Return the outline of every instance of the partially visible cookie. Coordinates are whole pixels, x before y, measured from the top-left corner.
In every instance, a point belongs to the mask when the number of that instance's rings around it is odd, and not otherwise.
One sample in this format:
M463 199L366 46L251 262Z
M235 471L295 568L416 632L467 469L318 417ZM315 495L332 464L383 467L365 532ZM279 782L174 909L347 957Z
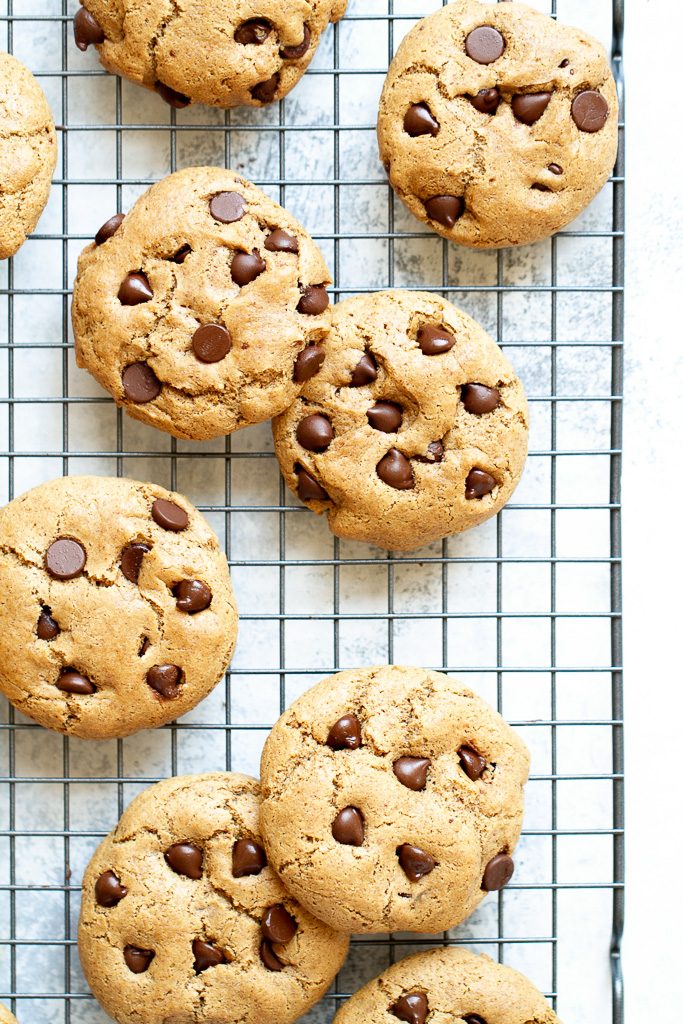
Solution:
M416 217L453 242L479 248L500 247L532 243L561 229L579 214L601 189L612 171L617 151L619 104L608 58L601 44L584 32L561 23L521 3L481 3L476 0L456 0L419 22L404 39L389 69L380 103L378 129L380 153L394 190Z
M52 176L57 161L57 148L54 121L45 96L38 82L29 70L12 55L0 52L0 260L14 255L35 227L48 200Z
M287 888L312 913L332 927L348 932L416 931L433 933L453 927L471 914L488 892L502 889L515 870L511 855L520 834L529 757L525 744L490 706L452 677L413 667L383 666L341 672L325 679L296 700L275 725L265 744L261 766L262 796L261 825L269 860Z
M189 711L215 687L229 662L236 640L237 615L226 558L205 519L185 497L150 483L95 477L66 477L44 483L11 502L0 513L0 689L19 710L47 728L89 739L120 737L166 723Z
M276 452L287 483L316 513L327 513L330 529L341 537L369 542L388 549L409 550L476 525L496 514L509 499L521 476L527 451L528 411L522 384L496 344L474 320L437 295L405 290L355 296L333 307L331 331L325 343L326 360L319 373L306 384L301 395L273 424Z
M17 1024L17 1020L7 1007L0 1003L0 1024Z
M294 218L252 184L227 169L200 167L178 171L150 188L127 215L109 218L79 258L72 313L77 359L133 417L185 439L210 439L283 412L324 362L322 343L329 329L328 270L317 246Z
M334 1019L334 1024L396 1024L397 1020L415 1024L458 1022L465 1024L561 1024L540 992L524 975L483 955L478 955L457 947L448 947L415 954L398 962L363 987L343 1005Z
M322 996L344 960L349 941L311 916L286 892L266 860L259 828L259 786L256 780L239 774L215 773L169 779L146 790L130 804L117 826L96 851L84 875L78 947L84 973L99 1003L120 1024L291 1024Z
M275 0L227 0L217 5L205 0L191 0L181 5L161 2L143 3L139 0L123 0L115 5L107 0L87 0L74 17L75 44L82 50L94 43L104 68L156 91L172 106L180 109L195 101L223 108L245 105L262 106L283 98L296 85L312 59L324 30L343 16L347 0L289 0L284 4Z

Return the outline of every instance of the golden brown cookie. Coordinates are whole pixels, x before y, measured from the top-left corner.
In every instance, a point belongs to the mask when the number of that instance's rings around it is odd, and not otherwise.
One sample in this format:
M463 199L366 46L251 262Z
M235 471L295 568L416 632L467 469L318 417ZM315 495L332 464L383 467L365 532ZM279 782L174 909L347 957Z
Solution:
M57 158L57 148L54 121L45 96L39 84L30 71L12 55L0 52L0 260L14 255L35 227L49 197L51 181Z
M259 829L259 786L256 780L239 774L215 773L169 779L146 790L130 804L117 826L96 851L84 875L78 950L85 975L103 1009L120 1024L279 1024L292 1023L322 996L345 958L349 940L309 915L285 890L266 861Z
M94 43L104 68L156 91L172 106L180 109L195 101L223 108L242 105L263 106L287 95L304 73L327 26L342 18L347 0L289 0L284 4L275 0L189 0L185 3L121 0L116 5L104 0L87 0L74 17L75 44L82 50Z
M410 956L393 965L366 985L344 1004L334 1019L334 1024L396 1024L397 1020L415 1024L447 1024L561 1024L542 995L526 977L509 967L497 963L485 955L478 955L458 947L446 947Z
M42 484L9 503L0 514L0 689L19 710L50 729L88 739L120 737L174 720L200 702L220 680L236 643L237 615L226 558L205 519L186 498L154 484L112 478L65 477Z
M395 191L414 215L453 242L478 248L500 247L531 243L556 232L576 217L601 189L612 171L617 150L618 100L608 58L601 44L580 30L566 26L521 3L481 3L476 0L457 0L418 23L403 41L391 65L381 97L378 124L379 151Z
M17 1024L17 1020L7 1007L0 1003L0 1024Z
M252 184L227 169L202 167L181 170L148 189L127 215L109 218L79 258L72 312L78 365L87 369L133 417L184 439L209 439L267 419L283 411L299 395L305 381L317 372L325 356L321 343L329 330L330 311L326 288L331 278L319 249L299 222Z
M529 757L525 744L489 705L450 676L413 667L384 666L342 672L325 679L296 700L275 725L265 745L261 764L262 794L261 827L269 860L287 888L311 913L333 927L345 932L441 931L462 922L490 891L500 890L510 880L514 867L511 856L520 833Z
M327 513L330 529L341 537L369 542L388 549L409 550L476 525L496 514L509 499L521 475L527 450L528 412L522 385L500 349L476 322L437 295L405 290L355 296L334 306L331 331L325 343L326 358L320 372L306 384L301 395L273 424L276 452L287 483L316 513Z

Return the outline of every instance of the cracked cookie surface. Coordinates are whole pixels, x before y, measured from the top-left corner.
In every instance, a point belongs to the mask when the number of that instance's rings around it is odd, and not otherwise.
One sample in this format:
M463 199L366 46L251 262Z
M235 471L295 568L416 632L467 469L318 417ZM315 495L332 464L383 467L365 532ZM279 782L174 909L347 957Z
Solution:
M618 99L607 56L601 44L582 31L560 23L520 3L481 4L476 0L457 0L419 22L402 42L389 70L380 101L378 131L380 155L395 191L414 215L452 242L477 248L502 247L532 243L562 229L588 205L606 182L615 163L618 133Z
M350 297L332 308L332 327L325 343L326 358L320 372L306 383L302 394L273 424L276 452L288 486L314 511L327 514L330 529L343 538L365 541L388 549L409 550L476 525L496 514L508 501L522 473L527 450L528 412L522 385L498 346L475 321L435 294L395 291Z
M231 657L236 638L237 614L226 559L209 524L186 498L154 484L114 478L68 477L47 482L20 496L0 511L0 689L17 709L44 726L66 734L95 739L121 737L174 720L197 705L219 681Z
M458 947L447 947L416 954L405 958L368 983L345 1003L334 1018L334 1024L396 1024L397 1019L414 1024L424 1024L428 1020L440 1024L531 1024L561 1024L542 995L529 979L512 968L497 963L485 955L478 955Z
M265 744L261 765L262 793L261 825L269 860L290 892L316 917L345 932L440 931L462 922L489 892L503 888L514 870L511 855L520 833L529 757L525 744L490 706L452 677L413 667L385 666L347 671L329 677L298 698L277 722Z
M312 59L324 30L343 16L347 0L290 0L285 4L272 0L188 0L182 4L175 0L155 0L154 4L140 0L123 0L115 5L106 0L86 0L74 18L74 37L79 48L85 50L91 43L97 46L101 62L107 70L160 93L170 105L181 108L194 101L227 109L241 105L262 106L285 97L297 83Z
M184 1024L221 1021L225 1024L290 1024L322 996L345 958L349 940L309 915L285 890L266 861L259 829L259 786L256 780L240 774L213 773L169 779L149 788L133 800L113 832L100 844L85 873L79 930L79 952L85 975L99 1003L120 1024Z
M54 121L45 96L38 82L29 70L12 55L0 52L0 260L14 255L35 227L47 202L57 157L57 148Z
M210 439L279 414L300 392L304 381L318 370L325 356L321 344L329 329L328 271L320 251L300 223L252 184L230 171L217 168L192 168L174 173L149 189L126 216L110 218L79 258L72 310L77 360L133 417L184 439Z

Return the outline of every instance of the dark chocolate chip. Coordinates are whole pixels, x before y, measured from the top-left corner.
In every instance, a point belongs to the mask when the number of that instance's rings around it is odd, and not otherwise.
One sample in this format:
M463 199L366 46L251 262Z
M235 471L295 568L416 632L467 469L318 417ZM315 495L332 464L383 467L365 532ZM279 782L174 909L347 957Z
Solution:
M328 418L321 414L311 414L302 419L297 426L296 437L299 444L308 451L321 452L328 448L335 436L332 426Z
M97 20L85 7L81 6L74 17L73 24L74 37L77 47L82 51L86 51L89 45L99 45L105 41L105 33Z
M176 606L179 611L190 614L195 614L208 608L212 601L212 591L203 581L186 579L179 582L173 589L173 593L176 598Z
M429 1010L427 995L423 992L414 992L402 996L391 1008L391 1013L399 1019L407 1024L425 1024Z
M318 373L325 359L325 353L323 347L318 344L311 344L301 351L297 357L294 365L293 378L294 382L301 383L310 379Z
M436 861L432 856L418 847L410 844L403 844L397 848L397 852L399 863L409 880L413 882L419 881L423 877L432 872L436 866Z
M479 26L469 33L465 41L465 49L468 56L479 64L486 65L493 63L502 55L505 49L505 40L499 31L491 26Z
M261 929L264 937L270 942L276 944L284 944L290 941L297 932L298 925L295 919L289 913L283 904L278 904L268 908L262 918Z
M84 570L87 556L84 547L77 541L71 538L57 538L49 547L45 555L45 566L49 574L56 579L69 580L79 576Z
M432 356L442 354L450 350L455 344L455 337L450 332L443 329L426 324L420 327L417 334L417 342L423 353L428 356Z
M421 791L425 789L428 771L431 766L431 759L422 757L404 756L393 762L393 770L396 777L402 785L414 791Z
M182 678L182 671L178 666L168 664L152 666L148 671L146 678L149 686L162 697L166 699L171 699L175 698L179 695Z
M395 433L400 429L403 418L403 414L401 406L396 403L389 401L381 400L376 402L374 406L368 410L367 417L371 427L379 431L387 433Z
M475 749L468 745L464 745L459 748L458 753L461 767L471 781L476 781L480 779L487 766L486 759L479 754Z
M85 675L72 668L65 668L61 672L56 683L57 688L63 692L78 695L90 695L96 692L96 687Z
M426 135L437 136L440 127L439 123L433 116L427 104L422 102L413 105L406 111L403 124L405 132L412 137L416 137Z
M148 302L153 298L153 293L148 280L145 274L141 272L130 272L126 276L120 286L118 293L118 298L122 305L131 306Z
M257 875L266 867L267 861L265 852L259 844L250 839L241 839L234 842L232 854L232 875L236 878Z
M363 845L365 832L363 815L358 808L348 806L338 813L332 825L332 835L337 842L344 845L359 846Z
M475 109L481 113L491 115L495 114L501 101L501 96L499 90L495 87L492 88L482 89L476 95L469 98Z
M481 888L487 892L498 891L505 887L512 878L514 871L514 863L512 859L509 855L500 853L493 857L486 866L483 877Z
M266 270L266 263L255 249L252 253L240 252L235 252L231 265L231 275L234 282L241 288L252 282Z
M151 645L150 641L148 637L143 637L140 647L138 651L138 657L143 657Z
M536 190L542 192L547 192L551 191L547 185L540 183L535 183L531 185L531 190Z
M463 386L461 392L461 397L466 410L471 414L480 415L490 412L496 409L500 402L500 394L498 389L477 383L471 383Z
M564 58L559 65L559 67L563 69L569 66L570 62L569 58Z
M212 216L215 220L221 223L231 223L236 222L242 219L246 212L247 206L245 199L238 192L220 192L212 197L209 204L209 209Z
M137 404L145 404L155 399L161 392L162 384L151 367L145 362L139 362L127 366L122 373L122 385L125 399Z
M127 894L128 890L120 881L116 874L111 870L107 870L100 875L95 884L95 897L97 904L103 907L111 908L117 905Z
M476 1014L469 1014L462 1017L465 1024L487 1024L487 1022L480 1016Z
M424 201L425 210L429 218L449 229L453 227L457 220L461 217L464 212L465 206L463 198L451 195L439 195L430 198Z
M152 506L151 512L153 520L162 528L174 532L179 532L183 530L188 526L189 520L188 514L185 510L175 503L164 499L156 499Z
M391 448L377 465L376 470L378 475L383 482L396 489L407 490L415 487L415 481L410 461L406 456L395 448Z
M203 874L203 852L199 847L188 841L184 841L172 845L165 851L164 856L166 862L175 873L196 880L201 878Z
M221 325L212 323L200 326L194 333L192 339L192 349L197 359L204 363L214 363L222 360L230 352L232 345L232 338L229 330Z
M563 168L559 165L555 163L549 164L547 169L552 173L556 175L563 175Z
M302 58L308 51L310 47L311 32L308 26L304 24L302 42L294 46L289 46L281 48L279 52L281 57L285 60L297 60Z
M297 478L297 493L299 497L303 502L312 501L325 501L329 500L329 495L310 473L299 464L294 467Z
M195 973L198 974L217 966L226 963L227 959L224 953L214 944L198 938L193 940L192 947L193 954L195 959L193 965Z
M445 450L442 441L438 440L429 443L427 447L427 453L425 457L421 457L421 461L429 463L438 463L442 462L445 454Z
M138 583L139 575L141 568L144 555L150 551L150 547L142 543L134 543L125 547L122 552L120 558L120 568L125 578L134 584Z
M329 307L329 297L325 285L313 285L305 288L301 298L297 306L297 311L302 314L316 316L321 314Z
M155 84L154 89L167 104L175 109L182 109L190 105L192 101L191 98L158 80Z
M609 115L609 107L607 102L601 94L594 90L584 90L576 95L572 103L571 110L572 117L579 130L590 133L595 133L603 128Z
M108 219L99 229L95 237L95 245L100 246L115 234L118 229L125 218L125 214L117 213Z
M552 93L548 92L540 92L532 94L520 94L516 95L512 98L511 105L513 113L517 120L529 126L538 121L546 109L550 101Z
M271 103L275 98L280 82L280 73L276 73L268 79L258 84L250 90L253 98L265 104Z
M61 631L58 624L52 616L50 608L43 606L37 622L36 631L38 638L44 641L49 641L57 637Z
M234 37L237 42L242 45L262 45L271 33L272 27L269 22L264 19L253 18L240 25L235 32Z
M356 750L361 746L362 739L360 722L355 714L347 714L338 719L330 729L326 741L327 746L335 750L345 750L343 749Z
M270 971L279 972L283 970L285 965L277 956L274 951L270 942L265 937L260 942L259 952L260 958L265 967Z
M466 478L465 487L465 496L466 500L471 500L477 498L481 498L489 493L493 490L497 483L494 477L485 471L477 468L472 468Z
M191 254L192 250L190 244L183 244L173 256L172 259L176 264L181 265L185 262L187 256Z
M155 956L155 952L148 949L144 949L130 945L126 945L123 951L124 961L132 973L139 974L143 973L147 971Z
M284 252L294 254L299 254L299 243L297 238L282 229L275 229L268 237L264 244L265 249L271 252Z
M365 352L360 359L352 373L349 386L354 387L364 386L374 382L377 378L377 365L375 360L371 353Z

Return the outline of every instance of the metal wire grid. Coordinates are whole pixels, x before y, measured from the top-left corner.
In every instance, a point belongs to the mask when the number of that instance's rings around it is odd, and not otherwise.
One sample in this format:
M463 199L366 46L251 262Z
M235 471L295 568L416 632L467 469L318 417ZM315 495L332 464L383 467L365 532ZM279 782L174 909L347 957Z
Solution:
M623 798L620 507L624 225L623 124L619 158L608 189L608 223L586 228L582 220L515 265L500 251L479 261L416 229L371 163L345 176L349 147L373 132L374 107L366 102L367 122L348 117L347 83L382 78L401 33L432 6L393 0L351 4L344 22L333 29L305 80L329 91L330 116L318 125L288 99L273 111L221 113L147 111L140 92L75 59L69 22L74 8L64 0L45 0L46 10L34 11L31 0L7 0L0 21L8 45L35 70L62 115L58 128L61 152L50 208L33 239L7 267L0 292L6 326L0 345L6 356L3 451L7 500L39 479L69 472L97 471L153 478L189 493L224 538L242 607L242 649L254 645L256 656L237 657L222 688L194 716L144 739L93 746L46 734L10 708L0 710L0 757L7 770L0 780L0 997L19 1013L21 1022L102 1020L80 976L75 941L80 872L90 853L136 790L166 774L222 766L256 770L259 746L273 720L300 689L330 671L374 660L417 660L470 678L504 711L538 753L530 786L544 791L540 828L525 823L517 880L455 933L438 937L395 936L354 940L347 968L310 1020L329 1021L339 1002L390 961L426 944L457 940L528 970L557 1008L583 1005L573 997L570 963L587 950L594 960L608 907L586 903L579 936L566 901L606 895L612 902L611 1011L615 1024L623 1020L619 946L623 916ZM255 140L270 148L264 170L239 167L289 207L299 191L329 190L332 219L316 236L334 269L335 296L393 285L431 288L479 313L533 384L542 359L545 387L532 395L532 409L547 428L546 445L532 447L529 463L547 467L544 497L518 495L492 525L410 556L394 556L335 540L290 498L278 474L265 431L251 430L212 446L185 445L131 424L73 370L69 332L69 301L74 255L112 209L90 210L86 228L72 197L86 188L113 186L118 210L160 173L130 173L126 149L136 132L157 152L168 146L166 171L193 162L183 141L200 131L199 156L221 144L225 166L235 166L245 151L256 159ZM564 658L566 622L608 627L609 658L594 662ZM114 177L73 169L80 132L114 134ZM609 259L589 285L568 280L566 239L590 246L598 238L609 248ZM70 99L86 77L91 90L103 79L114 93L114 118L92 121L71 116ZM292 176L291 152L302 132L331 142L331 154L325 175ZM565 331L566 301L588 301L602 295L609 306L609 333ZM593 402L609 409L608 445L598 446L590 413L583 439L563 447L565 409L589 409ZM564 573L576 573L577 594L591 594L590 572L604 570L609 582L609 605L601 610L568 609L563 598ZM510 661L508 630L520 622L544 634L549 658ZM509 576L529 587L528 569L546 572L548 587L537 610L509 608ZM570 806L596 787L609 787L599 821L567 827L565 793L571 784ZM364 213L363 189L380 189L387 221L362 232L349 217L348 188ZM543 296L542 331L510 341L508 305L523 297L528 311ZM384 270L349 285L347 244L379 248ZM565 516L573 517L574 533L592 513L609 519L597 548L567 547ZM354 66L353 30L387 38L385 65ZM548 523L547 546L509 547L519 515ZM43 393L38 375L26 389L22 359L55 359L56 393ZM59 67L27 58L32 35L59 33ZM563 473L568 459L575 459L590 479L582 501L568 501ZM578 842L590 862L588 874L567 877L564 851ZM620 88L623 1L613 0L614 68ZM494 595L489 609L461 597L478 573ZM589 368L583 389L568 393L564 383L568 363ZM598 352L608 353L608 378L591 388L592 358ZM591 840L609 843L610 876L601 877ZM312 607L300 600L301 579L318 594L324 577L326 599ZM610 764L585 772L582 757L598 745ZM50 443L35 444L32 426L47 412ZM468 632L488 639L473 658L462 657ZM363 590L381 578L383 599L368 606ZM248 591L252 577L273 596L262 603ZM54 323L39 313L43 297L60 309ZM573 689L595 714L571 713ZM98 423L107 416L115 443L102 444ZM423 631L429 648L428 656L408 658ZM545 712L538 715L536 700L516 702L527 691L541 694ZM29 295L39 324L26 330ZM592 470L606 466L607 495ZM604 691L605 704L587 699L590 688ZM418 268L401 247L415 244ZM36 261L50 282L36 284ZM301 649L307 641L316 648L308 662ZM45 242L55 264L39 259ZM329 631L329 643L319 643L317 630ZM437 264L441 279L424 279ZM577 749L568 759L565 735ZM250 483L268 477L264 490Z

